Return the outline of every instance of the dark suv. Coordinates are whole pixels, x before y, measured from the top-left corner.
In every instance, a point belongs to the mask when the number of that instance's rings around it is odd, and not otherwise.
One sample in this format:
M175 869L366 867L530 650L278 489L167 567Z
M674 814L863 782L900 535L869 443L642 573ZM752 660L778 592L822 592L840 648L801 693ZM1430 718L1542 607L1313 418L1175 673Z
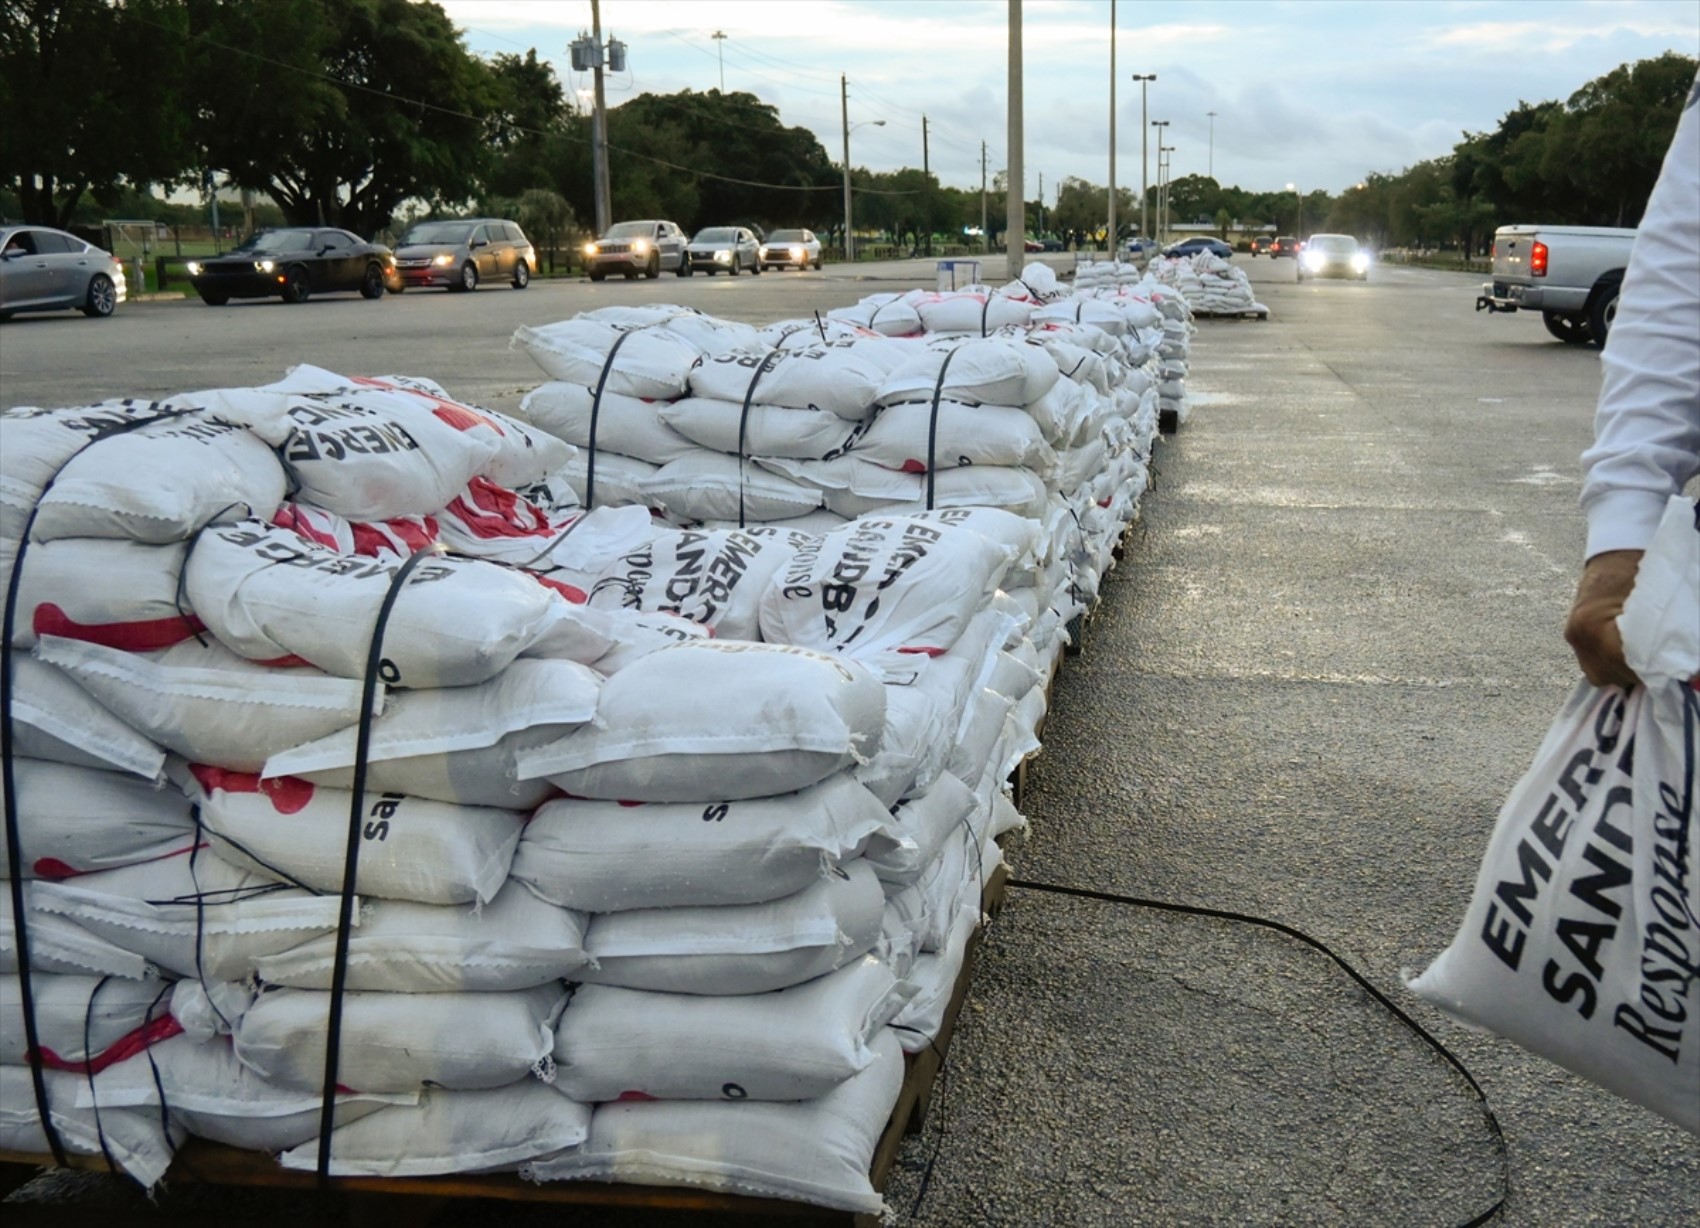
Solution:
M1274 240L1267 236L1259 236L1252 239L1250 243L1250 255L1255 256L1271 252Z
M503 219L469 218L418 222L409 227L395 246L395 264L403 287L443 285L452 291L473 291L482 280L508 281L515 289L525 289L536 269L536 251L517 223Z
M1282 236L1275 239L1269 250L1270 258L1278 258L1283 257L1296 258L1303 245L1301 241L1289 236Z

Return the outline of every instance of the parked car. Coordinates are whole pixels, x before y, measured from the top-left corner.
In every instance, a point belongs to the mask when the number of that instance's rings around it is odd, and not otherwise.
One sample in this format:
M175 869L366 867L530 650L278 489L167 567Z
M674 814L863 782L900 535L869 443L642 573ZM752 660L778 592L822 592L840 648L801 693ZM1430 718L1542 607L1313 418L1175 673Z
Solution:
M1158 245L1154 239L1147 237L1133 237L1126 241L1123 247L1124 254L1135 257L1148 257L1155 254L1158 249Z
M600 282L611 272L621 273L629 280L640 273L653 280L664 270L671 270L681 277L690 275L690 266L685 254L687 238L682 229L672 222L663 220L645 220L616 223L599 239L586 244L583 250L587 274L591 281Z
M1338 277L1367 280L1370 263L1369 256L1353 236L1344 234L1317 234L1306 240L1298 259L1297 280L1301 281L1316 277Z
M1228 244L1216 238L1205 236L1196 236L1177 243L1166 249L1163 254L1169 258L1185 257L1204 252L1226 259L1232 258L1233 250Z
M773 231L760 246L759 255L762 266L776 268L790 266L805 269L812 267L818 270L823 266L821 242L812 231L805 229L785 229Z
M536 270L536 251L518 224L504 219L476 218L417 222L402 235L393 253L402 288L439 285L454 291L471 291L483 280L506 281L516 289L525 289Z
M1257 236L1250 241L1250 255L1255 256L1267 253L1272 254L1271 250L1275 240L1268 236Z
M258 232L224 255L188 262L187 271L195 289L206 304L220 307L233 298L281 297L285 303L303 303L314 293L358 290L366 299L377 299L401 284L390 248L366 241L349 231L331 228L280 228Z
M1289 236L1280 236L1275 239L1269 250L1272 259L1281 257L1296 258L1303 246L1300 240Z
M0 227L0 320L16 312L75 309L92 318L108 317L127 296L127 281L120 261L107 252L61 230L36 226Z
M691 272L702 270L710 275L722 271L735 276L743 267L758 275L762 270L760 245L751 231L742 227L711 227L700 230L690 241L687 247L688 266Z

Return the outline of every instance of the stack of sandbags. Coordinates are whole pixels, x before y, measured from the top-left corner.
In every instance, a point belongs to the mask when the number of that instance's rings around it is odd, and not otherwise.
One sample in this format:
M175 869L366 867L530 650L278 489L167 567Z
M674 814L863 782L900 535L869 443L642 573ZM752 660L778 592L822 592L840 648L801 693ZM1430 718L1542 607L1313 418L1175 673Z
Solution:
M1136 265L1118 260L1104 261L1082 260L1076 264L1074 283L1076 291L1091 290L1137 284L1143 277L1142 271Z
M1233 315L1252 311L1267 312L1256 300L1245 271L1231 262L1208 252L1202 252L1175 259L1158 257L1147 268L1148 275L1161 283L1178 289L1196 315Z

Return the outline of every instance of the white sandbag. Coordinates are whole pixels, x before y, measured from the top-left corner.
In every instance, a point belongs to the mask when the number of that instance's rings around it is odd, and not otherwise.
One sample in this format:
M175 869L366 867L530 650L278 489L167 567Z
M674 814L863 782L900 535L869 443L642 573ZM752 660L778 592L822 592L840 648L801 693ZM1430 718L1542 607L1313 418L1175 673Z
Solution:
M370 792L365 794L357 885L362 895L432 904L455 904L490 900L504 881L524 822L524 814L500 809L459 805L399 794ZM262 780L258 775L196 765L192 772L202 823L220 857L234 865L288 879L315 892L341 892L353 793L288 776Z
M1016 649L999 651L992 669L985 683L987 688L1018 702L1046 680L1044 672L1040 669L1038 653L1029 640L1023 638Z
M958 715L929 690L903 682L886 683L886 730L878 752L869 763L854 768L854 776L889 809L910 792L925 792L941 772L949 749L949 739Z
M573 1149L587 1138L593 1110L532 1079L524 1079L503 1087L480 1090L426 1089L416 1105L389 1107L338 1126L331 1136L329 1171L334 1176L408 1177L510 1170L517 1165ZM316 1137L280 1155L279 1162L286 1169L315 1170L321 1145Z
M776 899L801 891L856 853L888 817L880 802L846 773L796 793L724 802L651 803L635 806L609 801L559 800L545 804L527 824L512 866L512 876L546 901L592 913L685 906L746 904Z
M1061 378L1055 364L1040 344L988 337L921 349L881 383L877 399L881 406L911 401L930 402L934 395L968 403L1025 406L1038 400Z
M352 992L344 995L337 1080L340 1087L362 1092L410 1092L427 1086L462 1090L501 1087L533 1074L552 1078L553 1029L568 996L564 987L553 985L509 993L392 993ZM331 994L319 991L281 988L263 991L237 1025L233 1040L238 1059L268 1081L286 1088L313 1090L322 1088Z
M946 765L947 771L964 780L978 781L992 762L1008 716L1014 705L1011 698L982 686L974 692L962 726Z
M596 508L650 505L642 484L656 474L660 467L650 462L616 453L582 449L556 476L565 481L580 504ZM593 477L594 489L589 488Z
M228 1036L201 1042L181 1035L155 1045L143 1060L124 1062L97 1075L92 1091L86 1082L77 1091L78 1108L113 1107L151 1111L157 1118L162 1097L172 1121L195 1136L246 1150L275 1153L319 1136L323 1100L319 1093L276 1087L239 1062ZM369 1115L389 1105L416 1103L419 1092L379 1094L357 1093L338 1095L332 1121L342 1125Z
M735 800L796 792L876 753L883 725L884 689L870 673L838 658L789 646L699 639L648 654L609 678L600 692L597 725L581 727L554 743L520 753L517 764L522 780L545 776L574 796L639 801Z
M168 1127L157 1110L133 1110L121 1108L83 1109L75 1107L79 1090L85 1083L84 1076L51 1070L44 1073L52 1123L64 1148L73 1155L110 1156L119 1169L147 1189L161 1181L183 1136L182 1127L174 1123ZM35 1100L30 1069L21 1065L0 1065L0 1152L30 1155L47 1155L50 1149Z
M199 410L182 417L161 421L94 444L68 460L38 504L32 535L38 542L80 537L116 538L158 544L183 540L207 524L250 516L269 518L286 495L287 476L268 444L239 424Z
M1700 863L1691 854L1697 827L1693 806L1700 695L1680 682L1626 692L1579 683L1500 813L1466 915L1453 942L1410 987L1418 995L1469 1022L1489 1029L1700 1134L1700 1045L1693 1043L1692 979L1696 936L1694 901L1700 898Z
M947 840L966 827L978 804L973 791L957 777L946 772L940 775L925 793L911 798L893 810L880 833L869 842L865 858L883 883L905 885L920 881L923 871L939 857Z
M1700 510L1694 500L1672 495L1651 543L1640 561L1633 587L1618 620L1627 663L1646 684L1656 686L1700 677L1700 619L1694 616L1700 608Z
M583 948L586 917L545 902L515 883L508 883L483 907L445 906L377 899L368 904L348 945L347 988L401 993L498 992L526 989L567 978L587 961ZM334 968L335 936L328 933L256 962L260 978L267 983L309 989L330 989Z
M641 399L604 390L600 402L594 402L593 388L577 383L549 381L527 393L520 404L519 414L540 428L581 449L592 446L591 427L593 402L595 406L595 448L647 461L659 465L691 451L695 445L671 426L663 416L672 402Z
M849 454L829 461L795 461L782 458L759 458L760 466L818 488L826 508L848 519L916 514L922 511L963 507L989 507L1036 520L1042 516L1049 496L1045 481L1031 470L1015 467L976 465L934 471L931 479L931 509L928 504L929 483L923 475L892 470Z
M359 720L361 684L310 668L274 669L242 659L214 641L187 641L152 657L47 635L37 643L36 656L66 673L112 713L153 740L192 761L243 771L258 770L271 753L331 732Z
M832 344L837 342L880 337L882 333L837 317L830 311L826 317L792 318L772 322L758 329L759 339L769 347L777 349L805 348L814 344Z
M818 508L822 501L819 492L750 461L700 448L663 466L639 484L645 502L688 520L718 519L751 522L782 521Z
M891 294L867 296L854 306L835 308L827 312L828 328L835 324L864 328L886 337L904 337L921 333L925 329L919 314L907 295Z
M677 434L702 447L729 454L793 457L810 459L827 457L842 452L857 436L859 426L828 410L815 407L794 408L757 402L750 405L747 416L741 402L693 396L658 406L660 419Z
M526 1166L521 1173L534 1180L585 1179L682 1186L797 1200L853 1212L880 1215L885 1205L868 1180L874 1152L901 1090L905 1069L899 1044L884 1031L870 1043L875 1061L820 1100L797 1102L625 1102L598 1106L593 1115L589 1140L575 1150Z
M605 677L611 676L651 653L680 644L701 641L710 637L710 629L688 619L664 613L655 614L586 610L605 616L617 624L616 641L611 649L592 663L592 668Z
M257 959L336 928L340 899L280 885L274 877L252 874L203 849L136 865L85 875L71 881L30 883L28 901L33 912L65 920L177 976L239 982L253 975Z
M832 652L881 664L889 654L940 655L951 647L1000 580L1012 559L1006 549L968 529L935 522L893 518L860 520L819 539L818 549L802 549L770 584L762 602L760 624L764 640Z
M400 564L346 558L273 526L251 521L203 532L184 569L184 585L195 610L216 637L240 656L263 661L293 655L342 678L363 678L378 614ZM442 557L422 561L411 572L394 602L384 636L382 681L406 687L463 686L482 682L503 670L541 631L554 596L525 576L482 562Z
M129 773L156 783L163 781L164 751L111 713L61 671L17 650L11 650L12 683L13 750L19 757Z
M915 995L895 1018L893 1028L905 1052L918 1053L936 1041L962 971L969 943L979 923L978 910L965 908L958 911L950 922L945 939L936 951L918 955L907 977L916 990Z
M659 526L647 508L630 506L600 506L574 514L542 559L526 565L548 587L561 594L568 602L581 605L587 601L595 581L623 555L638 550L654 538ZM538 651L535 644L527 650L530 655L562 656L558 650ZM559 618L561 611L552 611L548 621L552 629ZM595 658L571 657L586 662Z
M514 333L510 348L523 349L550 378L595 389L601 384L605 392L654 400L675 398L686 391L688 373L701 357L701 350L688 339L662 329L641 327L630 329L584 316L539 327L521 326Z
M45 973L120 977L141 980L156 976L158 972L143 957L95 935L63 917L47 915L33 909L27 913L30 966L34 971ZM0 907L0 973L16 973L20 968L12 909ZM26 901L33 894L26 891Z
M45 1067L80 1074L97 1073L182 1030L170 1014L170 986L162 982L111 978L89 975L58 975L37 973L30 978L37 1040ZM27 1064L21 986L17 974L0 975L0 1064Z
M285 502L269 520L272 525L289 530L308 541L324 546L340 554L379 558L405 559L420 550L439 542L440 526L436 517L423 515L401 516L382 521L352 521L331 511L301 502Z
M885 369L857 346L814 345L805 348L770 351L765 354L732 354L707 360L690 373L691 395L744 405L745 400L800 409L819 408L852 422L865 416L885 376Z
M556 1087L579 1102L603 1102L623 1099L800 1101L825 1095L875 1061L871 1041L913 995L913 987L899 981L890 967L875 956L866 956L826 976L767 995L711 996L648 992L596 985L580 986L555 1030Z
M584 982L663 992L714 995L762 993L801 983L836 969L874 948L881 934L885 898L873 870L859 859L838 867L794 896L758 904L711 907L670 907L596 915L592 920L585 947L595 964L577 975Z
M924 328L931 333L973 333L982 336L1004 326L1026 326L1034 309L1031 302L1009 297L995 291L983 289L919 295L913 304Z
M1035 420L1020 408L992 405L970 405L941 399L935 419L930 403L910 402L884 407L854 442L850 455L901 471L914 473L970 465L1020 465L1043 469L1056 461Z
M681 530L657 532L649 542L625 554L606 567L590 589L589 604L599 607L675 614L712 628L721 638L753 640L759 638L759 604L772 576L816 538L780 526L725 530Z
M119 539L74 538L29 545L25 551L11 645L19 649L33 646L38 635L57 635L139 652L158 650L191 637L204 626L184 601L179 583L187 548L182 544L156 546ZM9 580L12 556L7 552L0 580ZM0 543L0 551L17 548L14 542Z
M13 763L23 878L60 879L150 860L192 847L197 837L188 802L174 789L159 787L132 774L19 758ZM7 863L0 859L0 878L9 877Z
M25 525L44 488L74 455L102 435L132 427L134 423L151 421L182 408L175 403L126 399L106 401L87 407L54 408L18 407L0 412L0 538L18 540L24 536Z
M366 786L371 793L403 793L445 802L531 811L553 792L550 786L516 780L515 757L522 746L550 741L594 717L601 680L594 671L573 661L521 658L490 681L474 686L395 692L384 714L371 723ZM273 753L263 766L263 777L294 776L339 788L352 788L358 746L357 723L322 737Z

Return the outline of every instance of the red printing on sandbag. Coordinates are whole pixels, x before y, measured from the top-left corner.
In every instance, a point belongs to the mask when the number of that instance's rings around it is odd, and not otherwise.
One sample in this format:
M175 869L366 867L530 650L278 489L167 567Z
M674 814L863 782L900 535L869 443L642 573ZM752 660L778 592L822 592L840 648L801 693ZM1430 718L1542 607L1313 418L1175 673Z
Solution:
M285 776L262 778L256 773L239 772L202 764L191 764L190 771L207 792L222 791L233 793L257 793L266 796L280 814L294 814L304 809L312 800L317 787L311 782L297 777Z
M130 652L148 652L167 648L193 637L205 629L204 622L192 615L177 615L160 618L117 623L87 624L71 619L59 605L52 603L42 603L33 611L32 626L36 636L57 636Z
M97 1075L106 1069L139 1054L152 1045L183 1033L185 1029L176 1018L168 1014L151 1020L130 1032L94 1057L83 1061L70 1061L62 1058L49 1048L41 1047L37 1050L42 1065L48 1069L82 1075Z

